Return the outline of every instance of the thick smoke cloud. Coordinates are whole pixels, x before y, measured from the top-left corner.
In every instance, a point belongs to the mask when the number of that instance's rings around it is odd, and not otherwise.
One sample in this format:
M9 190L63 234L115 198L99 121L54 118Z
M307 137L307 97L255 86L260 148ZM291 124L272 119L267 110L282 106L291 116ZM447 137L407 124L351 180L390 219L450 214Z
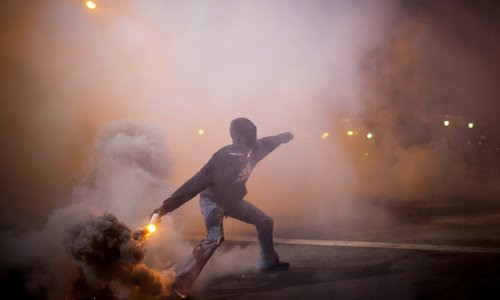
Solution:
M332 219L328 211L342 219L350 214L351 189L357 184L352 166L340 155L339 142L333 138L324 141L319 138L323 132L333 130L339 113L357 111L360 106L359 98L366 89L359 71L359 62L380 38L391 23L394 6L391 1L314 1L289 3L279 1L253 2L203 3L153 1L143 5L132 1L102 2L94 12L72 2L54 0L38 3L7 1L2 4L10 13L1 19L10 42L3 51L8 70L3 77L7 95L2 101L6 113L2 120L2 131L11 141L5 149L4 171L6 180L2 182L6 197L4 203L3 218L6 227L41 226L52 209L65 205L65 198L85 167L83 162L94 135L103 123L117 119L138 119L159 128L168 128L169 154L175 162L170 178L176 187L199 169L217 148L229 142L228 124L234 117L247 116L257 124L260 137L289 130L295 132L296 140L273 153L256 171L250 185L249 199L276 217L288 217L303 208L302 222L312 219L320 222ZM182 212L189 221L186 226L199 232L203 226L200 217L194 200ZM7 99L21 99L25 106L18 107ZM308 201L288 196L297 194L308 195ZM198 127L205 129L205 135L197 136ZM315 206L304 205L314 198ZM165 195L157 198L156 207ZM291 211L282 207L298 207ZM32 189L22 188L29 183Z
M149 214L171 191L198 170L220 146L229 143L228 124L234 117L245 116L256 122L260 137L288 130L295 133L296 140L277 149L255 169L249 184L249 200L274 217L278 236L331 238L336 233L393 225L399 209L417 211L436 204L463 205L466 212L491 208L500 193L496 144L500 90L497 83L499 76L498 5L491 1L351 1L228 1L224 2L150 1L99 1L97 10L91 12L77 1L6 1L0 2L0 133L4 142L0 151L2 256L5 265L28 274L28 290L63 295L79 273L60 243L67 228L108 211L132 228L140 227ZM173 268L191 249L179 241L182 233L203 233L203 225L195 199L161 223L165 230L150 241L147 263L159 269ZM487 136L492 147L472 155L441 138L423 141L421 128L435 118L447 114L475 119L478 134ZM226 234L254 234L252 227L227 220ZM62 270L69 270L66 280L54 280ZM364 134L374 131L374 143L367 143ZM345 135L351 128L359 133L351 139ZM33 243L39 245L39 251L31 251ZM245 259L240 269L251 266ZM331 133L326 139L320 139L324 132ZM253 249L242 249L243 257ZM203 127L205 135L196 134Z
M365 197L377 198L393 206L408 206L411 210L435 204L440 210L443 203L452 203L456 207L465 205L471 212L481 207L486 210L491 209L500 195L498 154L500 149L498 118L500 114L497 103L500 96L500 91L493 82L498 80L500 61L491 51L498 51L500 44L495 32L500 29L500 23L495 16L500 11L500 6L492 1L480 1L474 5L466 1L440 1L429 3L421 3L417 1L403 1L401 5L401 18L383 40L363 59L364 73L371 86L370 92L364 95L365 103L360 113L365 127L379 134L377 144L368 151L372 157L365 162L355 163L360 184L358 192ZM442 125L448 114L452 124L448 129ZM472 130L467 127L468 122L473 122L475 126Z
M42 229L25 231L13 229L0 232L2 276L8 276L12 273L24 277L26 281L26 296L55 299L63 298L71 293L72 287L79 277L88 279L91 272L100 281L116 277L119 282L108 287L113 291L127 291L127 288L119 288L136 275L144 274L144 281L150 272L146 267L139 263L142 258L142 252L129 241L129 230L112 215L102 216L105 211L111 212L134 229L144 225L157 197L166 193L170 187L164 177L168 174L170 164L164 152L165 148L161 133L143 124L124 121L118 121L106 125L98 133L94 142L94 150L90 152L80 183L74 188L72 197L67 205L53 211ZM163 235L163 243L178 244L175 248L162 253L167 260L171 257L176 258L184 253L186 247L179 241L179 237L174 233ZM119 250L115 257L109 257L109 253L96 252L101 245L95 242L97 238L115 245L108 250ZM89 250L111 264L102 270L97 269L93 256L85 256ZM80 270L65 250L62 242L66 239L66 249L82 263ZM168 264L158 265L158 270L168 270L174 265L171 260ZM129 291L132 295L139 292L136 288ZM127 275L119 269L130 269ZM165 224L170 221L166 217ZM102 273L110 270L110 274ZM68 229L71 233L68 238Z
M76 225L70 229L64 243L67 252L80 263L80 270L83 277L78 280L82 286L76 286L73 290L72 298L85 299L96 297L110 299L163 299L170 293L169 289L173 282L174 272L168 272L161 273L149 268L142 263L145 253L140 244L131 239L131 230L125 225L119 222L114 215L108 214Z

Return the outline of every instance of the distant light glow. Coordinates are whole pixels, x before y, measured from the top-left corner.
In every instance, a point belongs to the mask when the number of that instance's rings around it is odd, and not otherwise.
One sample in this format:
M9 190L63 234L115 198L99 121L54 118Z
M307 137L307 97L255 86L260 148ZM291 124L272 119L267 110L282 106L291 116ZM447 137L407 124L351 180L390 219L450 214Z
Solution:
M147 227L148 232L151 233L155 232L157 228L155 224L149 224Z
M325 139L329 137L330 135L330 133L329 132L325 132L321 135L321 139Z
M474 126L475 125L471 122L469 122L468 125L469 128L473 128Z
M354 135L354 131L350 130L348 131L347 132L348 137L349 136L353 136Z
M368 139L372 139L374 135L370 132L369 133L368 132L366 136Z
M92 10L96 9L97 6L95 2L93 1L86 1L85 4L88 9Z
M448 120L444 120L443 125L444 123L444 126L448 127L450 125L450 121Z
M204 135L205 132L204 129L198 129L198 135L201 135L199 136Z

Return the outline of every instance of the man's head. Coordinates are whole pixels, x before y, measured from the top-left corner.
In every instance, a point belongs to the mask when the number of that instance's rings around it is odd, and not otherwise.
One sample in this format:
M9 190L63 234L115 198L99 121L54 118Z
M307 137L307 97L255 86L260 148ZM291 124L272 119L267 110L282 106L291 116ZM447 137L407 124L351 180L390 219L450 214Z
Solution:
M257 128L249 119L240 117L233 120L230 125L230 134L234 144L244 144L248 146L253 147L256 141L257 137Z

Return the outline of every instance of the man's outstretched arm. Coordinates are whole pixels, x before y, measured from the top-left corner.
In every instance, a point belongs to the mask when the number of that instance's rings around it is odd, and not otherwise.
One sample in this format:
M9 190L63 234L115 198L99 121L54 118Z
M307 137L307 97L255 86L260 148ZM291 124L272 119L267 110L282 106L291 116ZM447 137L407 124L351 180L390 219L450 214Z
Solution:
M204 167L191 178L182 185L169 197L163 201L163 205L154 210L152 214L158 213L160 217L166 214L175 210L194 197L199 193L210 186L213 182L212 175L213 163L212 158Z
M290 132L285 132L274 136L270 136L262 138L257 141L257 145L256 150L254 154L257 162L262 159L270 153L280 145L284 143L287 143L294 138L293 134Z

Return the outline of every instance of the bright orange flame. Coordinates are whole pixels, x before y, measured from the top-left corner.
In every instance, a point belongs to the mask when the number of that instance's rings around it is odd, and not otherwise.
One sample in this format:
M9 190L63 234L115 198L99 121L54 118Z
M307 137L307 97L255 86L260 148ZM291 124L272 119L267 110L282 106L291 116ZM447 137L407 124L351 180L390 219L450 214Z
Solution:
M157 228L155 224L149 224L147 227L147 229L150 234L156 231Z
M86 1L85 3L86 7L90 9L90 10L94 10L97 6L95 2L93 1Z

